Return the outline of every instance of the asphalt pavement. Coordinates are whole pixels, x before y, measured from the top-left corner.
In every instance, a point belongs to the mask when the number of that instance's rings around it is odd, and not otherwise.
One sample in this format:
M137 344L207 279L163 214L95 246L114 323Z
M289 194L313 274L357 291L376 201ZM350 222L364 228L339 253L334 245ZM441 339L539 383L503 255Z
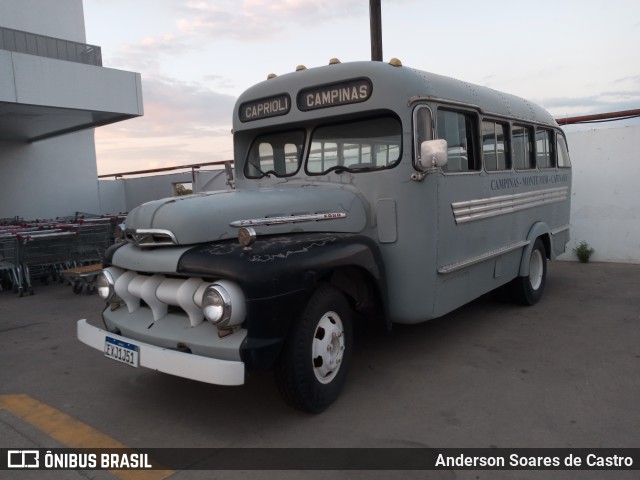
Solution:
M335 404L318 416L292 410L280 398L270 372L251 376L242 387L223 387L204 384L110 361L76 339L76 320L84 318L99 326L102 301L95 295L75 294L66 284L35 285L35 295L20 298L10 291L0 292L0 448L63 448L79 440L69 425L85 426L85 441L139 448L343 447L348 448L620 448L640 446L640 265L554 262L549 267L546 290L540 304L524 308L487 295L439 319L415 326L395 326L390 333L382 329L358 329L350 373L344 392ZM445 471L180 471L167 473L168 478L316 479L355 478L515 479L638 479L639 471L487 471L454 469ZM10 472L0 472L1 478L153 478L106 471Z

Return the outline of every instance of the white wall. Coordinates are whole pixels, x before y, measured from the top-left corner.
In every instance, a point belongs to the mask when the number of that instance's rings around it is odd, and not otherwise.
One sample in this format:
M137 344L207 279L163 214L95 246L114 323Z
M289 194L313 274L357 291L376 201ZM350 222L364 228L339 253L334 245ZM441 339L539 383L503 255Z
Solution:
M201 171L196 172L196 183L194 187L194 192L224 190L231 188L227 185L227 179L226 172L223 168L219 170Z
M98 180L99 187L100 207L100 214L112 214L126 213L128 210L126 203L125 185L123 180Z
M85 130L31 143L20 141L0 141L0 219L18 216L26 219L49 218L72 215L77 211L92 213L102 213L118 206L117 199L107 200L106 192L101 200L97 175L96 156L93 130ZM121 115L142 115L142 97L140 75L135 73L0 50L0 100L10 109L12 104L41 108L32 118L15 120L29 123L35 128L47 124L62 125L72 114L86 124L91 124L93 113ZM85 42L85 33L82 0L0 0L0 26L81 42Z
M100 213L97 172L93 130L88 130L27 144L10 142L0 142L0 218L11 218L17 216L27 219L44 218L73 215L77 211Z
M629 263L640 263L640 189L637 184L640 177L640 151L637 146L640 135L640 126L634 126L567 133L573 169L573 190L571 210L571 241L569 253L564 255L562 259L576 259L571 249L581 241L585 241L596 250L590 260Z
M156 176L122 180L124 183L125 199L127 210L128 211L143 203L153 200L175 196L176 194L174 185L180 183L192 183L192 178L191 173L186 173L182 174L178 174L160 175Z
M179 173L136 178L130 178L111 180L99 180L100 196L100 214L110 214L123 213L129 211L145 202L175 196L175 184L192 184L193 192L220 190L228 189L226 174L224 170L214 170L208 171L195 171L195 184L193 184L193 177L191 173Z
M0 25L7 28L15 29L82 43L86 41L82 0L0 0Z

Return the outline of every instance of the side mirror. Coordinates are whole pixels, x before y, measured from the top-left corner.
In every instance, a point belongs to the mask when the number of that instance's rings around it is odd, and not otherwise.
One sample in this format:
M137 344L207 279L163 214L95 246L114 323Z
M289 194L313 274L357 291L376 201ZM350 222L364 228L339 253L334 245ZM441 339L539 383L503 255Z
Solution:
M437 167L442 167L446 165L448 160L448 148L446 140L442 139L438 139L421 142L420 157L416 166L418 170L425 172Z

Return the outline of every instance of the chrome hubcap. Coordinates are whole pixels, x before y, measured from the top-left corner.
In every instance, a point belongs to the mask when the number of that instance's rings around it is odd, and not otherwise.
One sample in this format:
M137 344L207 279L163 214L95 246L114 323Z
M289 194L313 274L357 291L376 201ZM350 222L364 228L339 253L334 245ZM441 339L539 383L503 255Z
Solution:
M544 260L542 254L539 250L534 250L531 256L530 267L530 271L529 278L531 286L533 290L538 290L542 284L542 280L544 271Z
M338 372L342 361L345 349L344 331L342 321L337 313L331 311L324 314L318 323L314 335L312 347L312 361L314 373L318 381L324 384L328 384L334 379Z

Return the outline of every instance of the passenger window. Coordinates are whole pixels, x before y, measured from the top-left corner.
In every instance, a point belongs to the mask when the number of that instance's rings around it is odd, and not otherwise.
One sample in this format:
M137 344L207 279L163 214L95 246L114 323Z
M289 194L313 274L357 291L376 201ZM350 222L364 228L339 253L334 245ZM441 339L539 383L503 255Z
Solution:
M558 167L563 168L570 168L571 166L570 159L566 142L565 138L562 135L558 134L556 138L557 138L558 165Z
M507 125L486 120L482 122L482 146L485 169L488 171L511 170L511 164L510 157L508 154L508 150L505 145L507 136Z
M463 172L479 170L479 162L478 162L475 148L476 128L476 118L474 114L439 109L437 115L437 138L447 140L448 150L448 163L441 169L446 172Z
M536 130L536 152L537 166L540 168L551 168L555 166L555 163L552 148L552 132L549 130Z
M532 169L535 168L535 162L533 154L533 145L532 147L533 132L532 128L519 125L514 125L512 128L512 135L513 155L514 165L516 170Z

